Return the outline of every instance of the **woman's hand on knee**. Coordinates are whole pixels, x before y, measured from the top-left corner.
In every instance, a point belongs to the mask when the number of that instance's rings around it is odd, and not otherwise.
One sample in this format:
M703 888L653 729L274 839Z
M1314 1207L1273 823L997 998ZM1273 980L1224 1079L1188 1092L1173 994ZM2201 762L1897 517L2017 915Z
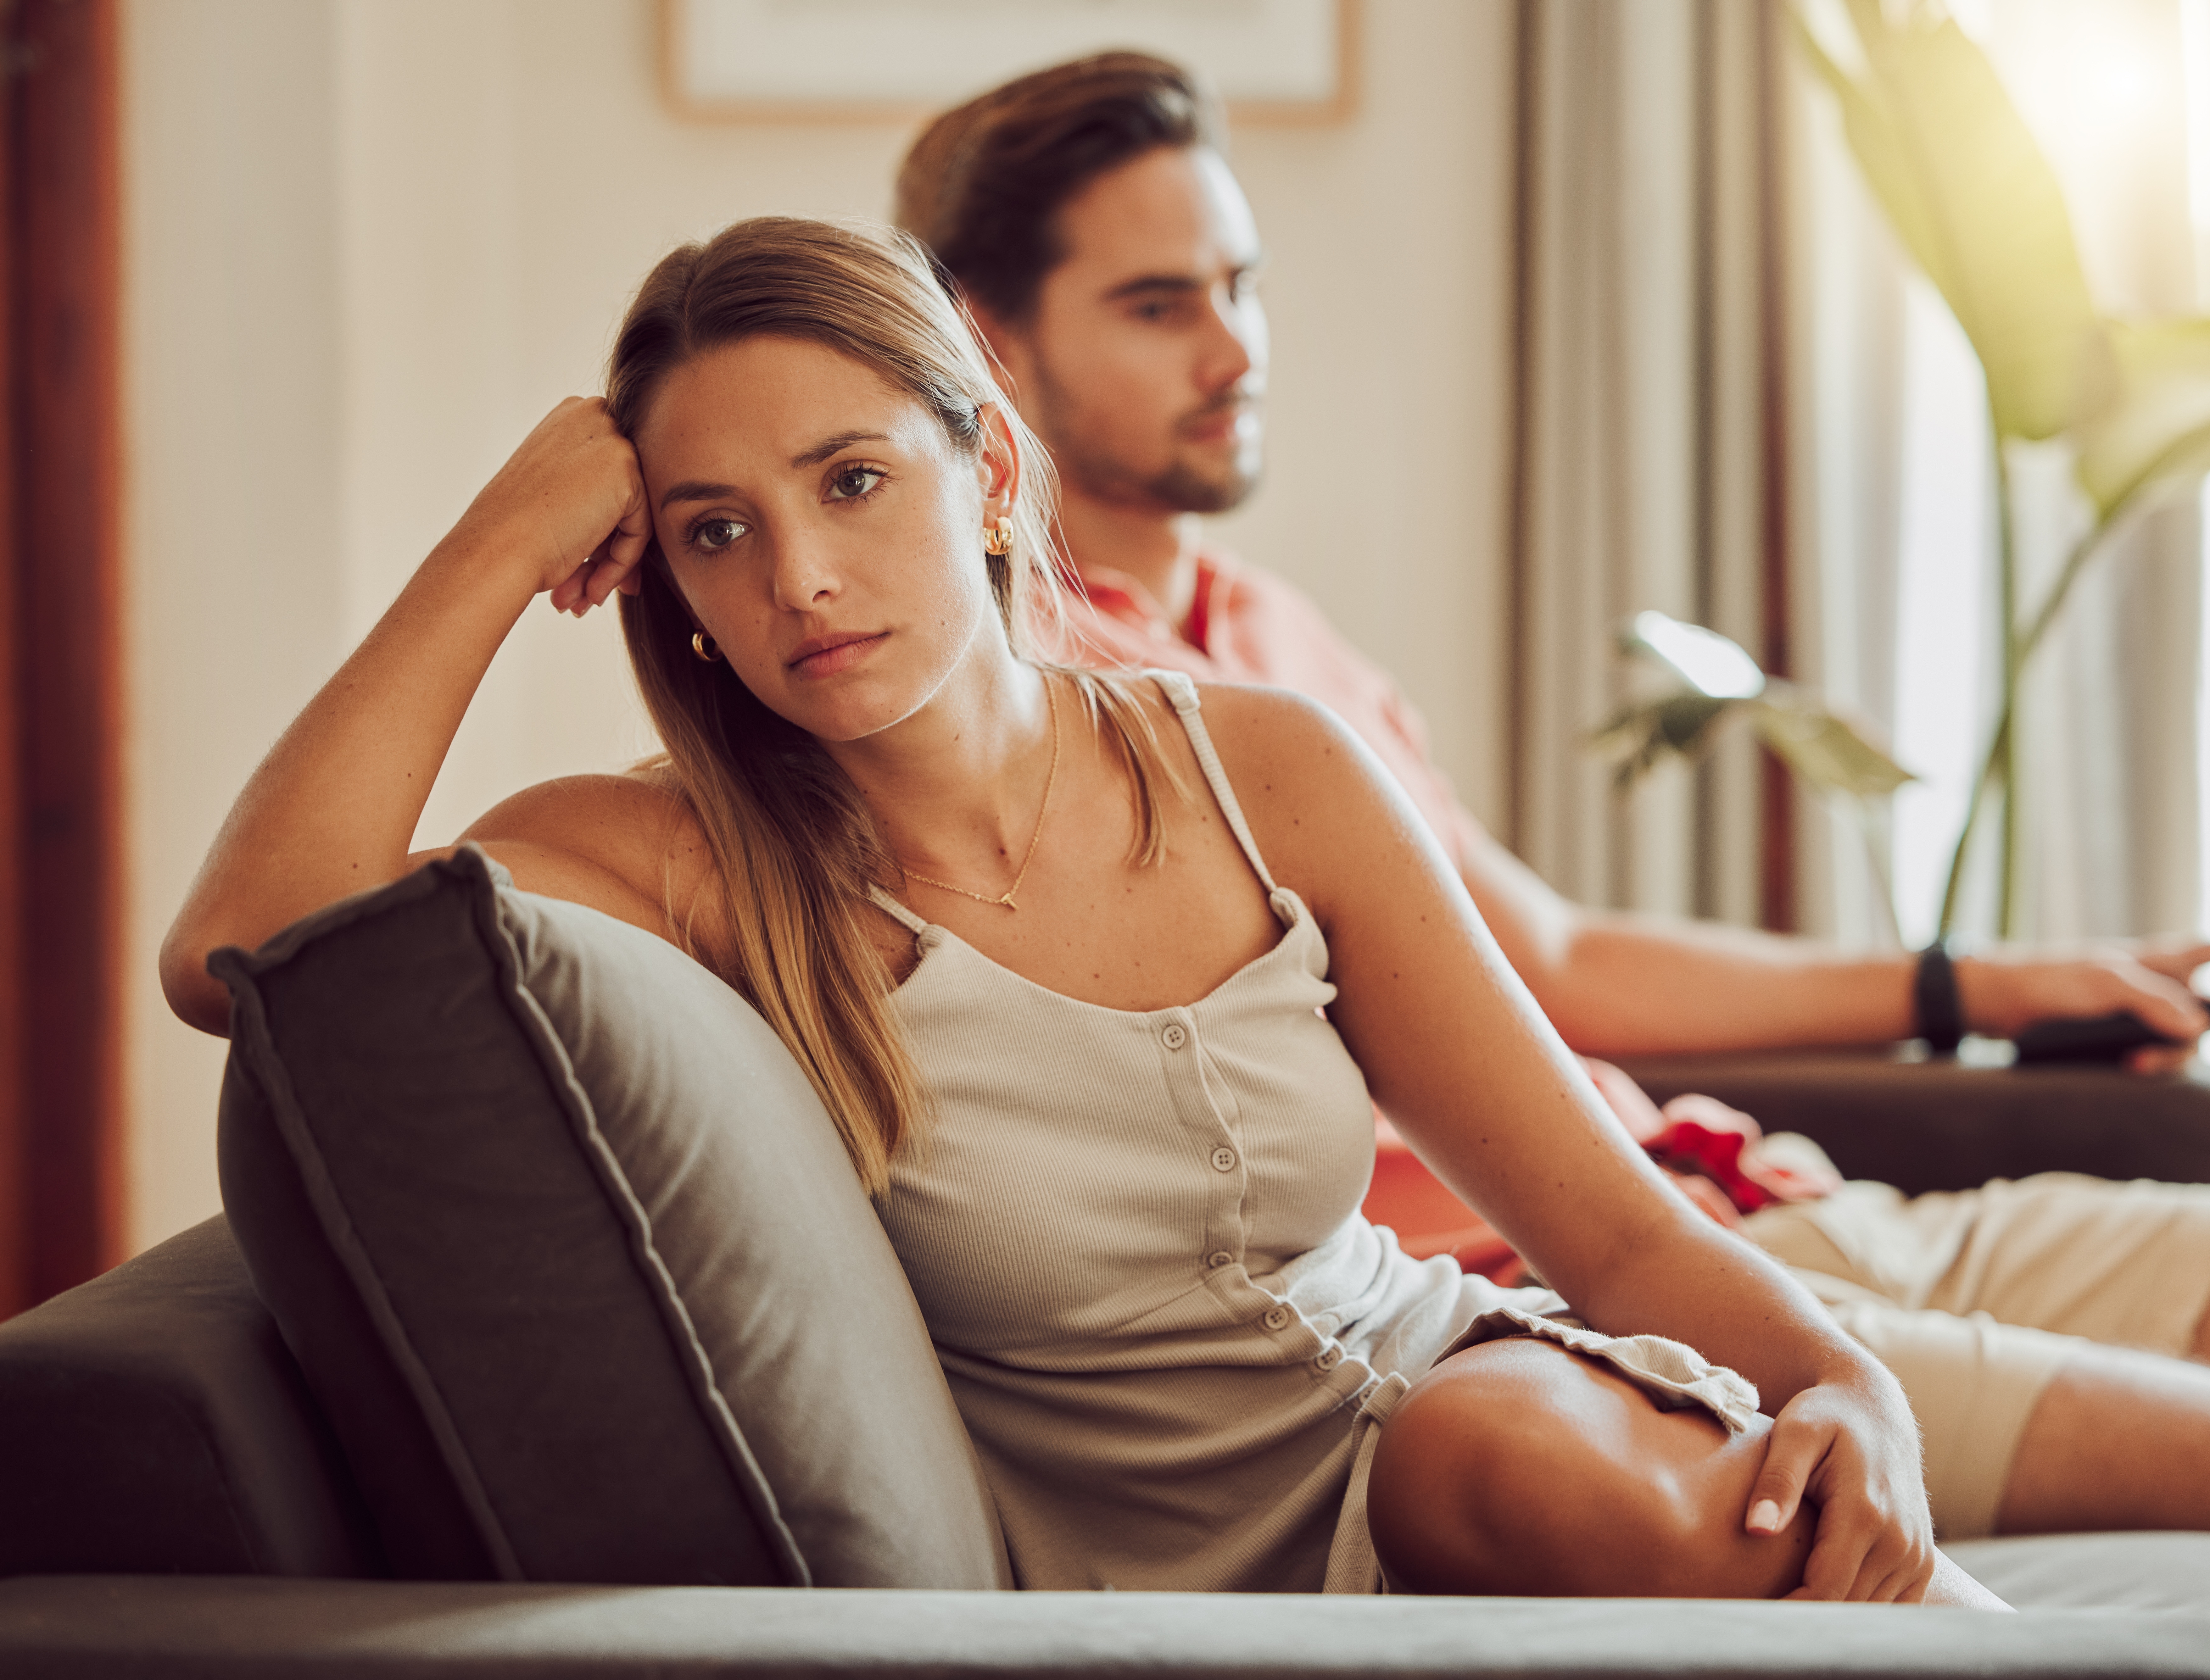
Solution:
M1768 1535L1784 1531L1806 1499L1818 1508L1816 1537L1795 1599L1917 1603L1933 1578L1936 1562L1916 1424L1893 1381L1876 1370L1802 1389L1781 1409L1768 1436L1764 1465L1752 1487L1743 1526L1753 1535Z

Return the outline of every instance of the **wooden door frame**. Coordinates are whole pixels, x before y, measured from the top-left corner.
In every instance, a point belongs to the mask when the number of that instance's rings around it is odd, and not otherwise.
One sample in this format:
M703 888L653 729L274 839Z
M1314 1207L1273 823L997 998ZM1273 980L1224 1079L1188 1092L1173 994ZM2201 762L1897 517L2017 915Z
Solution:
M119 378L120 222L117 0L0 0L0 276L5 276L0 361L6 394L0 539L0 1316L34 1303L116 1264L126 1248L123 1109L122 641L119 605L122 503Z

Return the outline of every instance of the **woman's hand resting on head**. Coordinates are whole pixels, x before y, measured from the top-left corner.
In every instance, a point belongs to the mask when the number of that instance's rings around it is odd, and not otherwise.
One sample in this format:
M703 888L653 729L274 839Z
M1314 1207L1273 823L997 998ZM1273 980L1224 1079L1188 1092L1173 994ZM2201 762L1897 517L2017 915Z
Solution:
M359 647L289 727L239 796L165 943L161 967L165 991L181 1018L213 1033L225 1030L228 997L204 970L208 951L223 944L255 945L310 910L396 878L419 861L409 846L455 733L497 652L534 596L549 591L554 607L581 615L621 589L635 592L654 530L637 455L597 399L568 399L528 435L420 567ZM541 827L566 842L508 848L500 854L525 885L571 897L661 931L655 857L625 872L574 836L656 832L665 799L631 778L571 778L535 803Z
M565 399L534 428L470 505L447 542L513 557L535 576L534 592L550 591L553 607L578 616L606 602L616 590L635 594L641 565L653 534L649 501L635 449L613 425L601 398Z
M1800 1587L1788 1596L1796 1599L1915 1603L1923 1599L1938 1563L1925 1493L1917 1431L1908 1406L1892 1378L1876 1370L1802 1389L1782 1407L1767 1437L1766 1462L1752 1489L1743 1526L1752 1535L1778 1534L1787 1528L1807 1498L1817 1509L1817 1528Z

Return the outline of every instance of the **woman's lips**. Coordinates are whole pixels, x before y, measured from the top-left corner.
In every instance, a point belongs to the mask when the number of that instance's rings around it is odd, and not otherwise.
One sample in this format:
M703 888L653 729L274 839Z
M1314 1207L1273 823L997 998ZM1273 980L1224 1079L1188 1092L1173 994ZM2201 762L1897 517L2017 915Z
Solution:
M868 633L848 633L812 638L800 643L788 663L788 669L803 677L818 677L830 676L854 665L887 637L888 631Z

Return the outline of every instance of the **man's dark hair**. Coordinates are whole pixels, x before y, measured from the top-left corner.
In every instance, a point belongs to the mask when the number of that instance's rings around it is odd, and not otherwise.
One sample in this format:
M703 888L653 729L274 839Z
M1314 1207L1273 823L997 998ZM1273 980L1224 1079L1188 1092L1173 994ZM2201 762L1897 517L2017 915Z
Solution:
M1135 52L1114 51L1067 63L1016 79L937 117L915 142L903 164L897 184L896 220L928 246L968 298L1002 321L1021 325L1031 317L1042 281L1065 255L1057 214L1065 203L1096 178L1154 149L1221 146L1223 128L1213 97L1188 71L1168 61Z

